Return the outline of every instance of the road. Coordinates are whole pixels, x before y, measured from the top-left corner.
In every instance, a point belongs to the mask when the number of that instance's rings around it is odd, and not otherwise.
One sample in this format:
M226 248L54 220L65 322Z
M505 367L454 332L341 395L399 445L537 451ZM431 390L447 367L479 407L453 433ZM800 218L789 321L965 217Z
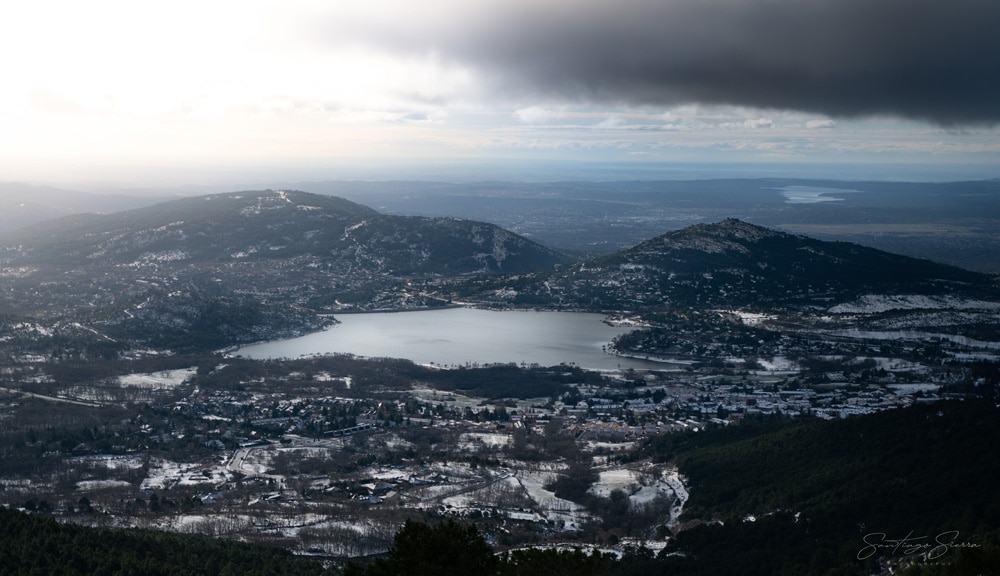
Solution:
M3 391L48 401L65 403L82 406L91 407L102 407L102 404L51 396L44 395L13 389L2 387L0 387L0 391Z

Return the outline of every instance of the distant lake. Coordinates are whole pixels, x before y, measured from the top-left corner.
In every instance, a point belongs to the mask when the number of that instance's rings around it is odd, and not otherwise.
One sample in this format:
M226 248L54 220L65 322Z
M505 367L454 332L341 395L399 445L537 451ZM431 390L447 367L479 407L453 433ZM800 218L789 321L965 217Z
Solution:
M492 311L467 308L450 308L436 310L388 313L345 314L336 316L340 323L328 330L296 338L253 345L238 349L234 354L256 359L291 358L328 353L347 353L359 356L405 358L417 363L446 366L501 363L556 365L565 363L596 370L612 370L620 368L663 368L663 364L617 357L601 349L616 336L632 329L605 325L603 315L586 313L533 311Z
M832 196L830 194L858 193L858 190L805 186L798 185L794 186L787 186L780 189L786 199L786 203L799 204L811 204L815 203L843 201L843 198Z

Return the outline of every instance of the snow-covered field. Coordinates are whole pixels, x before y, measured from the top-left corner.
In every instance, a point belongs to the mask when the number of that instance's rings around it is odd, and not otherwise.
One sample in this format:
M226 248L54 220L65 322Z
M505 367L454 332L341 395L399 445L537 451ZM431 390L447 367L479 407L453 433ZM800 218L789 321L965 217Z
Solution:
M917 392L936 392L941 389L941 385L925 383L924 384L914 383L904 383L902 384L888 384L887 387L900 393L909 394L914 394Z
M327 372L319 372L313 375L313 380L321 382L339 382L343 383L346 389L350 390L353 383L352 376L334 376Z
M598 496L607 497L615 490L622 490L627 494L631 494L637 490L642 480L640 473L634 470L621 468L605 470L600 472L598 481L590 488L589 492Z
M507 513L510 518L534 521L546 520L557 523L564 530L577 530L590 516L583 507L573 502L556 497L554 493L544 488L546 484L555 478L555 473L550 471L537 470L535 471L522 471L517 473L516 480L535 504L535 510L519 514L513 513Z
M793 373L799 371L800 367L797 363L782 356L776 356L770 359L761 358L757 360L758 364L767 372L774 373Z
M652 503L658 496L677 500L676 510L672 511L671 518L675 519L680 512L687 497L687 493L680 478L674 470L661 471L653 468L640 470L618 467L601 471L598 480L591 488L589 492L598 496L607 497L615 490L619 490L623 492L629 497L630 505L636 507Z
M742 324L749 326L758 326L768 320L774 319L774 315L736 310L720 310L719 313L736 316L740 320Z
M98 465L108 469L118 470L129 469L133 470L141 468L145 462L142 457L134 455L94 455L75 458L76 462Z
M120 480L93 480L89 481L81 481L76 484L78 490L82 492L86 492L118 487L121 488L130 488L131 484L128 482Z
M148 475L143 481L140 487L143 490L163 490L173 486L194 486L198 485L213 486L230 479L226 468L206 466L201 464L180 463L162 459L153 459L150 463Z
M575 503L555 496L554 492L547 490L544 486L556 479L557 475L556 471L530 470L524 470L516 473L516 478L527 494L538 506L550 510L574 511L583 508Z
M181 369L151 373L142 373L125 375L118 377L118 384L124 387L131 386L140 388L155 389L159 390L176 388L195 375L198 369L195 366L190 368Z
M946 309L957 310L1000 310L1000 302L994 302L975 300L970 300L949 296L905 295L864 295L855 302L841 304L831 307L828 311L834 314L874 314L896 310L942 310Z
M375 479L382 480L397 480L408 479L412 473L411 471L400 469L378 469L370 472L370 476Z
M849 329L831 332L835 335L854 339L869 340L891 340L896 341L903 340L923 342L946 341L954 343L966 348L985 350L1000 350L1000 342L984 341L957 335L919 331L887 331Z
M510 434L492 433L470 432L461 434L459 441L459 448L463 450L475 450L478 448L500 448L508 446L512 440Z

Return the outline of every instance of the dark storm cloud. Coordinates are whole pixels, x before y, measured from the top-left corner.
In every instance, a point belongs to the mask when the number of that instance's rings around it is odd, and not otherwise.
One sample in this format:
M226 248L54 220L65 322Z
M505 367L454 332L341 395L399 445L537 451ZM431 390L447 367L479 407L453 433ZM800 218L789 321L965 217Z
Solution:
M402 51L429 51L474 68L496 82L494 88L516 96L592 102L665 105L694 102L798 110L839 117L893 115L950 126L1000 123L1000 1L991 0L509 0L483 3L454 3L452 12L428 27L414 21L397 24L380 39Z

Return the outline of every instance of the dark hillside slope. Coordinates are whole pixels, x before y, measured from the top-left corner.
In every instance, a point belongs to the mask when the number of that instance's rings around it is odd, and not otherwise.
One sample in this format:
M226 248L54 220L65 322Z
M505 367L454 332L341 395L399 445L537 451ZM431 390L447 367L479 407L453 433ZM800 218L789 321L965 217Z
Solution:
M149 576L213 576L226 574L279 576L284 575L317 576L334 573L312 559L296 557L288 551L202 537L149 531L96 528L57 523L53 518L32 516L16 511L0 508L0 573L15 576L82 576L104 574L127 574Z
M1000 412L992 399L920 405L874 415L831 421L809 420L767 425L750 425L656 438L644 448L644 454L659 460L674 460L688 480L690 495L684 517L690 520L722 520L722 524L706 525L681 532L670 547L689 555L690 560L674 560L679 574L712 573L746 574L755 572L737 569L740 557L746 563L754 553L752 542L771 541L765 565L774 573L795 564L810 567L800 573L870 574L878 560L903 563L919 555L887 547L869 547L869 543L906 537L911 533L923 545L943 534L947 541L977 546L969 550L998 556L1000 540L1000 495L995 480L1000 473ZM956 560L961 552L956 548L939 548L945 561Z
M42 224L0 238L0 311L19 315L81 320L112 339L160 347L189 348L217 347L291 335L320 327L319 312L441 306L447 302L421 286L447 278L544 270L566 261L562 255L493 225L457 219L390 216L343 199L292 191L262 191L221 194L177 200L116 214L73 216Z
M492 225L457 219L387 216L367 207L339 198L298 192L264 191L221 194L171 201L144 208L108 215L80 215L40 224L8 236L4 242L8 261L51 266L93 267L136 266L155 263L168 268L194 264L258 262L303 257L324 264L359 262L373 265L371 272L398 274L432 274L539 270L564 261L560 255Z
M842 242L827 242L777 231L731 219L717 223L697 225L665 234L624 251L571 266L550 275L536 285L524 282L516 287L522 300L544 300L552 295L565 304L611 309L641 310L658 307L713 306L793 306L814 305L827 306L869 294L953 294L995 294L995 285L988 275Z

